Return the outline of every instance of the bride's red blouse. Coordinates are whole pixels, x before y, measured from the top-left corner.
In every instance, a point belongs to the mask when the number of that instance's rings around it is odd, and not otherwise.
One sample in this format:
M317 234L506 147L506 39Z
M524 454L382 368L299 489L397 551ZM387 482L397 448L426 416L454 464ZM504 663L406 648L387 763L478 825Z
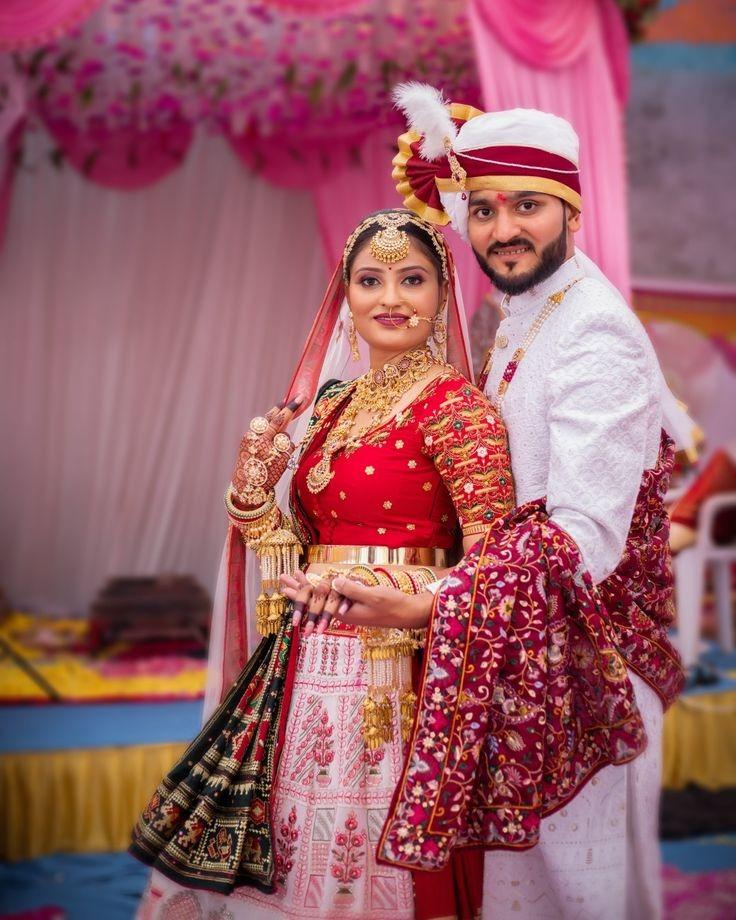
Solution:
M354 449L343 449L332 457L333 477L325 489L315 494L309 490L306 476L322 458L322 445L348 403L354 385L335 385L316 403L314 419L292 483L292 504L302 538L313 544L336 544L450 548L456 544L459 526L474 533L514 507L514 493L505 428L486 397L461 375L452 371L432 380L399 416L371 430Z

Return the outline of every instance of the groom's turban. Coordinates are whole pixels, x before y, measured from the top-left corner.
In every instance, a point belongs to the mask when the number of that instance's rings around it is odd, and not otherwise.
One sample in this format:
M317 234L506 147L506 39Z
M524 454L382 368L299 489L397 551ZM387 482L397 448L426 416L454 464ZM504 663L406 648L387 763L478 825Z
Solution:
M406 206L432 222L443 225L451 222L461 235L467 236L468 195L472 191L486 189L501 191L536 191L559 197L580 211L581 201L578 162L579 140L571 125L560 117L533 109L518 109L486 113L467 105L447 104L439 91L427 85L410 83L398 86L394 94L397 105L407 116L410 130L398 139L399 151L394 160L393 177Z

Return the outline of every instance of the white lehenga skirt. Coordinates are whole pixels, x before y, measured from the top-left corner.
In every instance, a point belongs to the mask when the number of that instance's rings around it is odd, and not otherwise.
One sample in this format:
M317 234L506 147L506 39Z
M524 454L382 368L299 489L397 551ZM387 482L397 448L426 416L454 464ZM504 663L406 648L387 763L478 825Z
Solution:
M366 747L362 732L362 706L366 693L366 670L359 639L349 636L327 635L302 638L275 793L275 848L277 887L273 894L264 894L252 888L240 888L228 896L186 888L153 871L138 912L137 920L261 920L265 918L311 918L327 920L349 916L375 920L409 920L414 917L412 876L408 871L377 864L375 858L378 841L403 762L398 693L392 698L393 740L373 752Z

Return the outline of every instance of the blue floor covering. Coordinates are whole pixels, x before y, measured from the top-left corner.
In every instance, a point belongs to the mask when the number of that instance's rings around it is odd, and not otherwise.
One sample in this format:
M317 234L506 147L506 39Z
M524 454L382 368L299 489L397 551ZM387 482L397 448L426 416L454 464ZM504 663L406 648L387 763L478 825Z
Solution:
M663 863L676 867L682 871L699 873L729 869L736 869L736 835L728 834L721 834L711 836L672 841L666 841L661 844Z
M67 705L9 706L0 708L0 753L103 747L120 745L124 746L189 741L197 734L201 723L202 703L200 699L194 701L91 704Z
M109 854L56 855L14 864L0 863L0 918L23 911L56 905L65 911L67 920L132 920L148 874L148 869L126 853Z
M0 863L0 920L7 915L48 905L60 906L66 913L67 920L132 920L149 870L126 853L81 855L57 855L14 864ZM701 872L736 868L736 836L721 835L710 837L663 843L662 850L664 861L684 871Z

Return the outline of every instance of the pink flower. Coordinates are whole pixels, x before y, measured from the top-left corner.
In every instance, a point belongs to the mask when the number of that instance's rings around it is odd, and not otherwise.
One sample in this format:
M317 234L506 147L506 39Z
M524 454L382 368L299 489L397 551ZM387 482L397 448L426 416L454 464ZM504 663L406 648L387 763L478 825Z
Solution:
M429 718L429 727L432 732L443 732L448 726L449 720L446 714L441 710L434 710Z
M425 841L424 846L424 851L426 856L431 857L435 857L439 855L439 847L435 841L431 839Z
M125 42L118 42L114 49L124 55L139 60L144 60L146 56L144 51L141 47Z
M411 823L415 825L422 825L427 818L427 812L425 808L418 804L414 804L410 810L408 817Z

